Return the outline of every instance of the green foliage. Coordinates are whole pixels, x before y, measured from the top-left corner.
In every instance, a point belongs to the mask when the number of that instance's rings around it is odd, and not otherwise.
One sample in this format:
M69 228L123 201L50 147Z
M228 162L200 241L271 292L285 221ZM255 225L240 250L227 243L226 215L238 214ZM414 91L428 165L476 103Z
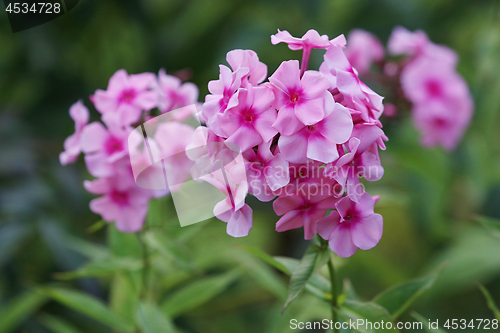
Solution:
M489 308L493 313L496 318L500 321L500 311L493 298L486 288L483 285L479 284L478 283L479 288L483 294L487 302L487 304Z
M40 293L33 291L27 291L18 296L5 307L0 308L0 333L9 332L15 328L24 320L35 312L47 301L47 297Z
M341 307L337 310L340 317L345 321L362 319L373 323L377 322L381 323L383 321L386 323L391 321L391 317L389 313L386 309L379 305L372 302L362 302L356 301L346 300ZM397 330L393 324L393 329L371 329L365 326L359 326L358 328L361 333L386 332L395 331L397 332Z
M170 319L154 304L141 302L137 308L136 317L137 322L139 327L145 333L172 333L176 331Z

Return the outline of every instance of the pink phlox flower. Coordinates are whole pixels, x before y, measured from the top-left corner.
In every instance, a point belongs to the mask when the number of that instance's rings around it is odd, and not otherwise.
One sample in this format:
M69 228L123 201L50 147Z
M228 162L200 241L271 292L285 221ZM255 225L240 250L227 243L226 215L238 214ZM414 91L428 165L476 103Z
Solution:
M281 232L302 227L304 228L304 235L305 239L312 239L317 232L316 229L316 223L319 219L324 217L328 210L334 208L338 198L330 195L311 195L308 193L305 195L291 195L280 197L273 202L273 207L276 214L280 216L283 215L276 223L276 231Z
M77 159L81 152L81 137L82 131L85 126L88 122L89 118L89 112L88 110L81 100L71 106L69 111L70 117L74 120L75 124L75 133L68 137L64 142L64 150L59 156L60 162L62 165L66 165L72 163Z
M383 219L381 215L374 213L374 207L375 201L367 192L361 196L359 202L352 201L349 197L345 197L336 203L336 210L332 211L328 216L321 219L317 222L316 227L319 234L322 238L329 241L330 248L337 254L342 257L351 257L358 249L367 250L372 248L377 245L382 236L383 230Z
M213 211L215 216L219 219L227 223L227 234L234 237L243 237L248 235L253 225L253 212L249 205L245 203L245 198L248 192L248 184L245 173L245 166L243 162L235 161L215 171L208 175L201 177L201 179L211 184L220 190L227 197L216 204Z
M194 163L186 154L186 149L191 142L194 132L194 128L188 125L175 121L171 121L160 124L156 130L154 135L154 139L158 144L160 151L160 156L163 161L162 165L165 169L168 185L171 191L177 191L183 182L185 182L191 178L190 174L190 170Z
M182 83L180 79L171 75L167 75L164 69L160 69L158 76L158 84L157 88L159 93L158 106L159 110L164 113L186 106L197 103L199 91L196 85L190 82Z
M90 210L97 214L100 214L105 221L110 222L115 222L116 228L122 232L136 232L140 230L145 220L148 208L148 202L151 197L151 192L143 189L136 185L132 177L120 173L111 177L98 179L84 182L84 186L87 191L93 194L101 195L101 197L94 199L90 202Z
M378 38L374 35L366 31L360 29L356 29L349 32L348 39L349 43L344 51L347 58L351 65L362 75L369 72L371 64L376 61L381 61L384 57L384 49Z
M453 67L457 64L458 58L455 52L446 46L436 44L430 41L425 32L418 30L412 32L401 26L397 26L393 30L390 36L387 44L389 52L393 55L406 55L415 58L423 57L423 56L432 58L437 61L441 62L442 65L446 65Z
M431 59L423 57L413 61L404 68L401 75L401 85L406 96L413 104L413 111L412 115L415 125L422 132L422 144L427 147L441 145L448 150L454 149L460 140L471 119L473 111L473 102L467 85L461 76L453 69L447 66L442 66Z
M225 113L217 115L219 126L224 137L227 137L226 142L239 146L241 153L264 142L268 142L277 134L277 130L271 126L276 120L276 112L272 105L274 98L272 90L265 86L253 87L249 85L246 89L242 88L237 91L237 104L227 109Z
M246 160L246 173L251 193L261 201L266 202L274 199L277 195L272 191L276 191L290 183L289 164L283 157L281 153L273 154L270 149L272 141L259 144L257 151L252 149L245 152L243 156Z
M307 48L325 49L333 45L345 46L346 43L345 38L343 35L338 36L330 41L327 35L320 35L316 30L310 29L300 38L293 37L287 30L281 31L278 28L278 33L271 36L271 41L273 45L275 45L282 42L286 43L291 50L299 50Z
M83 153L85 153L85 160L88 171L95 177L108 177L114 175L114 163L127 155L128 151L127 144L128 136L131 130L119 127L111 127L107 129L99 122L94 122L85 126L82 131L81 138L81 148Z
M316 123L325 117L325 113L333 107L333 98L327 89L329 85L328 81L318 71L306 71L300 79L299 62L296 60L290 60L282 63L276 71L269 79L272 84L275 95L275 108L279 110L277 119L273 125L281 134L288 135L294 134L306 125L311 125Z
M219 80L213 80L208 83L209 94L205 97L205 102L203 105L201 113L202 119L206 122L207 126L217 130L217 119L212 119L216 115L225 111L228 107L232 106L230 103L231 98L234 94L241 86L242 78L248 74L249 69L245 67L241 67L232 73L231 69L223 65L219 65L220 69Z
M102 119L107 125L122 126L128 126L138 121L143 111L148 111L156 107L158 102L157 93L153 89L156 79L154 74L150 73L144 73L132 75L128 75L126 71L122 69L117 71L110 79L106 91L102 90L97 90L93 97L93 101L96 108L102 115Z
M306 126L296 133L289 136L281 135L278 142L280 150L286 160L295 163L305 163L309 159L315 160L325 163L330 163L339 157L336 144L341 144L347 141L352 133L353 125L351 116L347 108L338 103L335 103L333 109L327 113L326 117L317 123Z
M226 59L228 63L231 67L233 71L237 71L240 68L248 68L248 73L242 79L242 86L246 87L248 81L251 85L255 86L259 84L265 80L267 76L267 67L264 63L260 62L256 52L252 50L245 50L237 49L231 51L227 53Z

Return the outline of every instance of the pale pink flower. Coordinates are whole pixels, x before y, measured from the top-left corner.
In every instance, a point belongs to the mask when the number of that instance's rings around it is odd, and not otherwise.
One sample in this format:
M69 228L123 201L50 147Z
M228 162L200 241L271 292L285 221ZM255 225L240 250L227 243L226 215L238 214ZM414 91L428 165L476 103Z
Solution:
M422 57L430 57L440 62L444 65L448 65L452 67L456 65L458 61L458 57L454 51L447 47L442 45L438 45L430 41L425 32L419 30L412 32L401 26L397 26L393 30L389 38L388 45L389 52L393 55L407 55L415 58Z
M313 196L308 193L305 195L291 195L283 197L280 197L273 202L273 207L277 215L283 215L276 224L276 231L281 232L302 227L304 228L304 235L305 239L312 239L317 232L316 229L316 223L320 218L324 217L328 210L335 208L335 203L338 201L337 197L325 194L326 195L315 195Z
M148 208L148 202L150 198L150 192L139 187L130 179L122 174L107 178L102 178L91 181L85 181L84 186L87 191L93 194L102 195L101 197L94 199L90 202L90 210L97 214L100 214L105 221L110 222L115 222L116 227L119 231L126 232L136 232L140 230L145 220Z
M122 69L117 71L110 79L108 85L107 90L97 90L93 97L93 103L98 111L103 114L102 118L105 123L109 125L122 126L127 126L139 121L142 111L148 111L157 106L157 94L153 89L155 82L155 76L151 73L144 73L133 75L128 75L126 71Z
M327 89L329 85L327 80L319 73L315 71L306 71L302 78L300 77L298 60L290 60L282 63L276 71L269 79L272 84L276 99L274 104L275 108L279 110L276 121L273 125L281 134L288 135L292 135L304 127L304 125L311 125L316 123L324 118L326 112L332 109L333 105L333 98Z
M271 141L259 144L257 151L249 150L243 153L243 156L246 160L246 172L251 194L252 193L257 199L264 202L272 200L276 196L273 192L287 185L290 181L289 164L283 157L282 153L276 153L275 155L270 151Z
M203 119L207 122L208 127L211 122L212 118L218 114L223 112L227 109L229 101L234 94L241 86L242 78L249 73L249 69L245 67L241 67L234 72L233 73L229 67L219 64L220 70L219 80L213 80L208 83L208 88L210 93L205 98L201 114Z
M252 85L256 86L265 80L267 76L267 67L264 63L260 62L256 52L249 50L245 50L237 49L231 51L227 53L226 59L233 71L237 71L240 68L248 68L248 73L242 79L242 85L246 86L245 82L248 81Z
M330 248L337 254L342 257L349 257L353 255L358 248L365 250L373 248L381 239L383 231L383 219L381 215L374 213L374 207L375 201L367 192L361 196L358 204L347 197L343 198L336 203L336 211L332 211L330 215L319 220L316 225L317 231L322 238L329 241Z
M366 108L367 112L371 119L376 121L381 115L383 111L382 97L376 93L360 80L356 71L350 64L341 47L335 46L331 46L324 55L324 61L320 67L320 71L329 81L330 85L330 89L335 95L338 91L342 96L335 96L335 100L352 109L358 109L362 107Z
M127 146L128 136L131 131L126 129L116 127L107 129L99 122L94 122L85 126L82 131L81 138L81 146L82 150L85 154L85 160L88 171L95 177L108 177L114 175L114 163L127 155Z
M384 59L384 50L382 45L376 36L366 31L359 29L355 29L350 32L348 36L348 45L344 51L347 58L351 65L362 75L368 73L373 62L380 61Z
M452 68L445 66L431 58L422 57L413 61L404 68L401 75L401 85L406 96L413 104L412 116L416 127L421 131L423 145L428 147L437 145L441 145L448 150L454 149L460 140L471 119L473 111L473 102L467 85L461 76Z
M167 112L186 106L197 103L199 91L196 85L190 82L182 83L180 79L171 75L167 75L164 69L160 69L158 76L158 86L157 88L159 93L158 108L163 113Z
M238 90L234 100L237 100L237 104L227 109L224 114L218 114L218 121L221 132L227 138L226 142L239 146L241 152L245 151L264 142L268 142L277 134L277 130L271 126L276 120L276 112L272 105L274 99L274 95L271 89L265 86L256 87L248 86L246 89L242 88Z
M282 135L279 139L278 145L282 154L287 161L295 163L305 163L309 159L315 160L325 163L330 163L339 157L336 144L341 144L347 141L352 133L353 125L351 116L347 108L335 102L333 110L328 113L325 118L318 122L304 127L299 131L289 136Z
M62 165L66 165L72 163L77 159L81 152L81 137L82 131L85 126L88 122L89 118L89 112L81 100L71 106L69 111L70 117L74 120L75 124L75 133L68 137L64 142L64 149L66 150L59 155L60 162Z
M219 219L227 223L227 234L233 237L243 237L248 235L253 225L252 217L253 213L252 209L245 202L245 198L248 192L248 183L245 176L245 167L243 163L231 163L201 178L214 186L224 193L226 198L215 205L214 210L214 215Z

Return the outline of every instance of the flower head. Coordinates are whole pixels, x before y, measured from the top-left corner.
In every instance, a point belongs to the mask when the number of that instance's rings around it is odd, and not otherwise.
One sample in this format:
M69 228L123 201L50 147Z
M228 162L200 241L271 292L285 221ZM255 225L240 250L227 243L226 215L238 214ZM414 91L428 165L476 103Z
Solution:
M82 131L85 126L88 122L89 118L89 112L81 100L71 106L69 111L70 117L74 120L75 124L75 133L70 136L66 139L64 143L64 147L65 151L60 154L59 158L62 165L66 165L75 161L81 152L81 137Z

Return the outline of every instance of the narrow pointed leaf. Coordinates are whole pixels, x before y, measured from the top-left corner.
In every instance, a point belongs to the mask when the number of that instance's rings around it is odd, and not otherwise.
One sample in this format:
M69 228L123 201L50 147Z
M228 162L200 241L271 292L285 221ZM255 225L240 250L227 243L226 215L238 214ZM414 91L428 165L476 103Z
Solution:
M492 311L496 318L500 321L500 311L488 290L482 285L480 284L478 284L479 288L483 294L487 302L488 308Z
M404 313L413 302L423 293L433 285L440 271L438 271L421 278L408 281L395 286L384 291L378 295L373 300L373 302L380 305L388 310L391 315L393 320L397 319L400 315Z
M0 312L0 333L10 332L30 316L47 301L47 297L34 291L27 291L13 300L4 308Z
M142 332L147 333L170 333L175 332L175 328L171 321L155 304L149 303L141 302L137 308L136 315L136 320Z
M392 329L387 329L386 324L384 328L376 329L372 326L366 325L367 321L374 323L381 323L382 319L386 323L391 321L391 317L387 310L381 306L372 302L363 302L346 300L343 304L337 311L340 318L347 322L350 320L358 322L358 320L364 320L364 325L357 325L357 330L362 333L392 332L398 332L396 325L392 324Z

